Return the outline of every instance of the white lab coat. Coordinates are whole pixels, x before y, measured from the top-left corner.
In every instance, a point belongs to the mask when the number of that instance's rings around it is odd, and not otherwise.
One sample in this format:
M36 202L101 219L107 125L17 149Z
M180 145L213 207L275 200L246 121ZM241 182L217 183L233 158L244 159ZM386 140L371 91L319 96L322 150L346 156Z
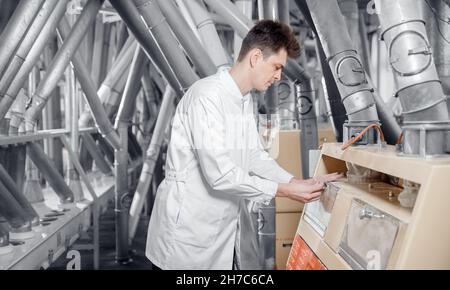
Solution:
M163 269L232 269L234 248L241 201L245 199L268 204L275 195L279 182L288 182L293 176L280 167L262 148L254 119L251 95L243 96L226 68L217 73L194 83L179 102L173 120L165 167L165 178L158 188L148 230L146 256L157 266Z

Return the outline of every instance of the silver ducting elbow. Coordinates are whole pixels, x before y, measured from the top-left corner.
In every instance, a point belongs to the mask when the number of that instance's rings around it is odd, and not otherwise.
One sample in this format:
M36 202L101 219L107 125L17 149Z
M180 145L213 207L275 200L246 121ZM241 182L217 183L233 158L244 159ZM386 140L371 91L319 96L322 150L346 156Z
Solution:
M437 155L444 154L447 148L446 143L447 133L450 123L446 100L437 72L425 27L425 23L420 14L420 1L402 0L376 0L376 6L379 16L382 32L381 36L387 46L389 59L394 75L397 86L397 94L403 109L404 124L402 128L403 132L404 142L401 150L403 154L419 156Z
M318 129L314 103L315 99L315 93L311 85L311 80L301 82L297 80L294 84L297 108L298 116L301 132L301 145L302 167L303 178L310 178L313 172L309 172L309 151L318 149Z
M363 129L372 124L380 125L374 99L372 93L374 89L369 86L361 60L357 52L354 48L343 16L340 11L337 1L318 1L306 0L313 21L335 80L348 116L348 121L344 125L343 140L346 141L359 134ZM371 129L357 144L363 145L377 143L379 136L375 129Z

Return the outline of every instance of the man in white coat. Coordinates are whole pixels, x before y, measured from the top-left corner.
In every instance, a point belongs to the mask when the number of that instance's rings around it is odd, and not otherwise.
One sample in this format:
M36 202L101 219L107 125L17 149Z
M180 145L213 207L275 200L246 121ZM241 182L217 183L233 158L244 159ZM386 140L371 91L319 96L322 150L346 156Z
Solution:
M242 199L268 204L275 196L287 197L302 202L311 202L319 198L324 186L324 182L339 178L338 174L327 175L315 180L297 180L289 173L284 170L264 151L260 142L253 113L251 90L264 91L280 78L288 57L295 58L299 56L300 48L291 29L287 25L268 20L264 20L256 24L244 39L238 60L231 69L224 69L211 76L198 81L191 86L178 104L173 121L165 168L166 174L158 189L149 225L146 250L146 255L154 265L162 269L232 269L235 243L240 206Z

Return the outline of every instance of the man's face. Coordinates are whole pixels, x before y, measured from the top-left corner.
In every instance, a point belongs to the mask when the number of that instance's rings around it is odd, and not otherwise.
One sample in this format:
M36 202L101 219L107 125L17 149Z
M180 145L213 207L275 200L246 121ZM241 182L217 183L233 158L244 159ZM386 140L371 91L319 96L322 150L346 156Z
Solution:
M259 91L266 91L275 81L279 81L281 77L282 70L286 64L287 58L287 53L285 49L279 49L281 50L277 53L272 54L264 58L263 54L259 49L255 54L253 59L252 78L253 88Z

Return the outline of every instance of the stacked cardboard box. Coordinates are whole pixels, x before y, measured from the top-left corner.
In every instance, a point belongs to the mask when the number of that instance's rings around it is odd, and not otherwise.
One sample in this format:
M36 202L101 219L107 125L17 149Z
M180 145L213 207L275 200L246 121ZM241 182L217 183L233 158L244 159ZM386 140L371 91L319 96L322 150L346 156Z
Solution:
M287 198L276 198L275 202L276 206L276 269L285 269L287 261L295 235L296 231L303 209L303 203L293 201ZM275 139L269 151L270 155L278 162L278 164L297 178L302 179L301 162L300 147L301 143L299 130L281 130ZM331 128L326 127L324 128L319 128L319 145L325 142L335 142L334 134Z

